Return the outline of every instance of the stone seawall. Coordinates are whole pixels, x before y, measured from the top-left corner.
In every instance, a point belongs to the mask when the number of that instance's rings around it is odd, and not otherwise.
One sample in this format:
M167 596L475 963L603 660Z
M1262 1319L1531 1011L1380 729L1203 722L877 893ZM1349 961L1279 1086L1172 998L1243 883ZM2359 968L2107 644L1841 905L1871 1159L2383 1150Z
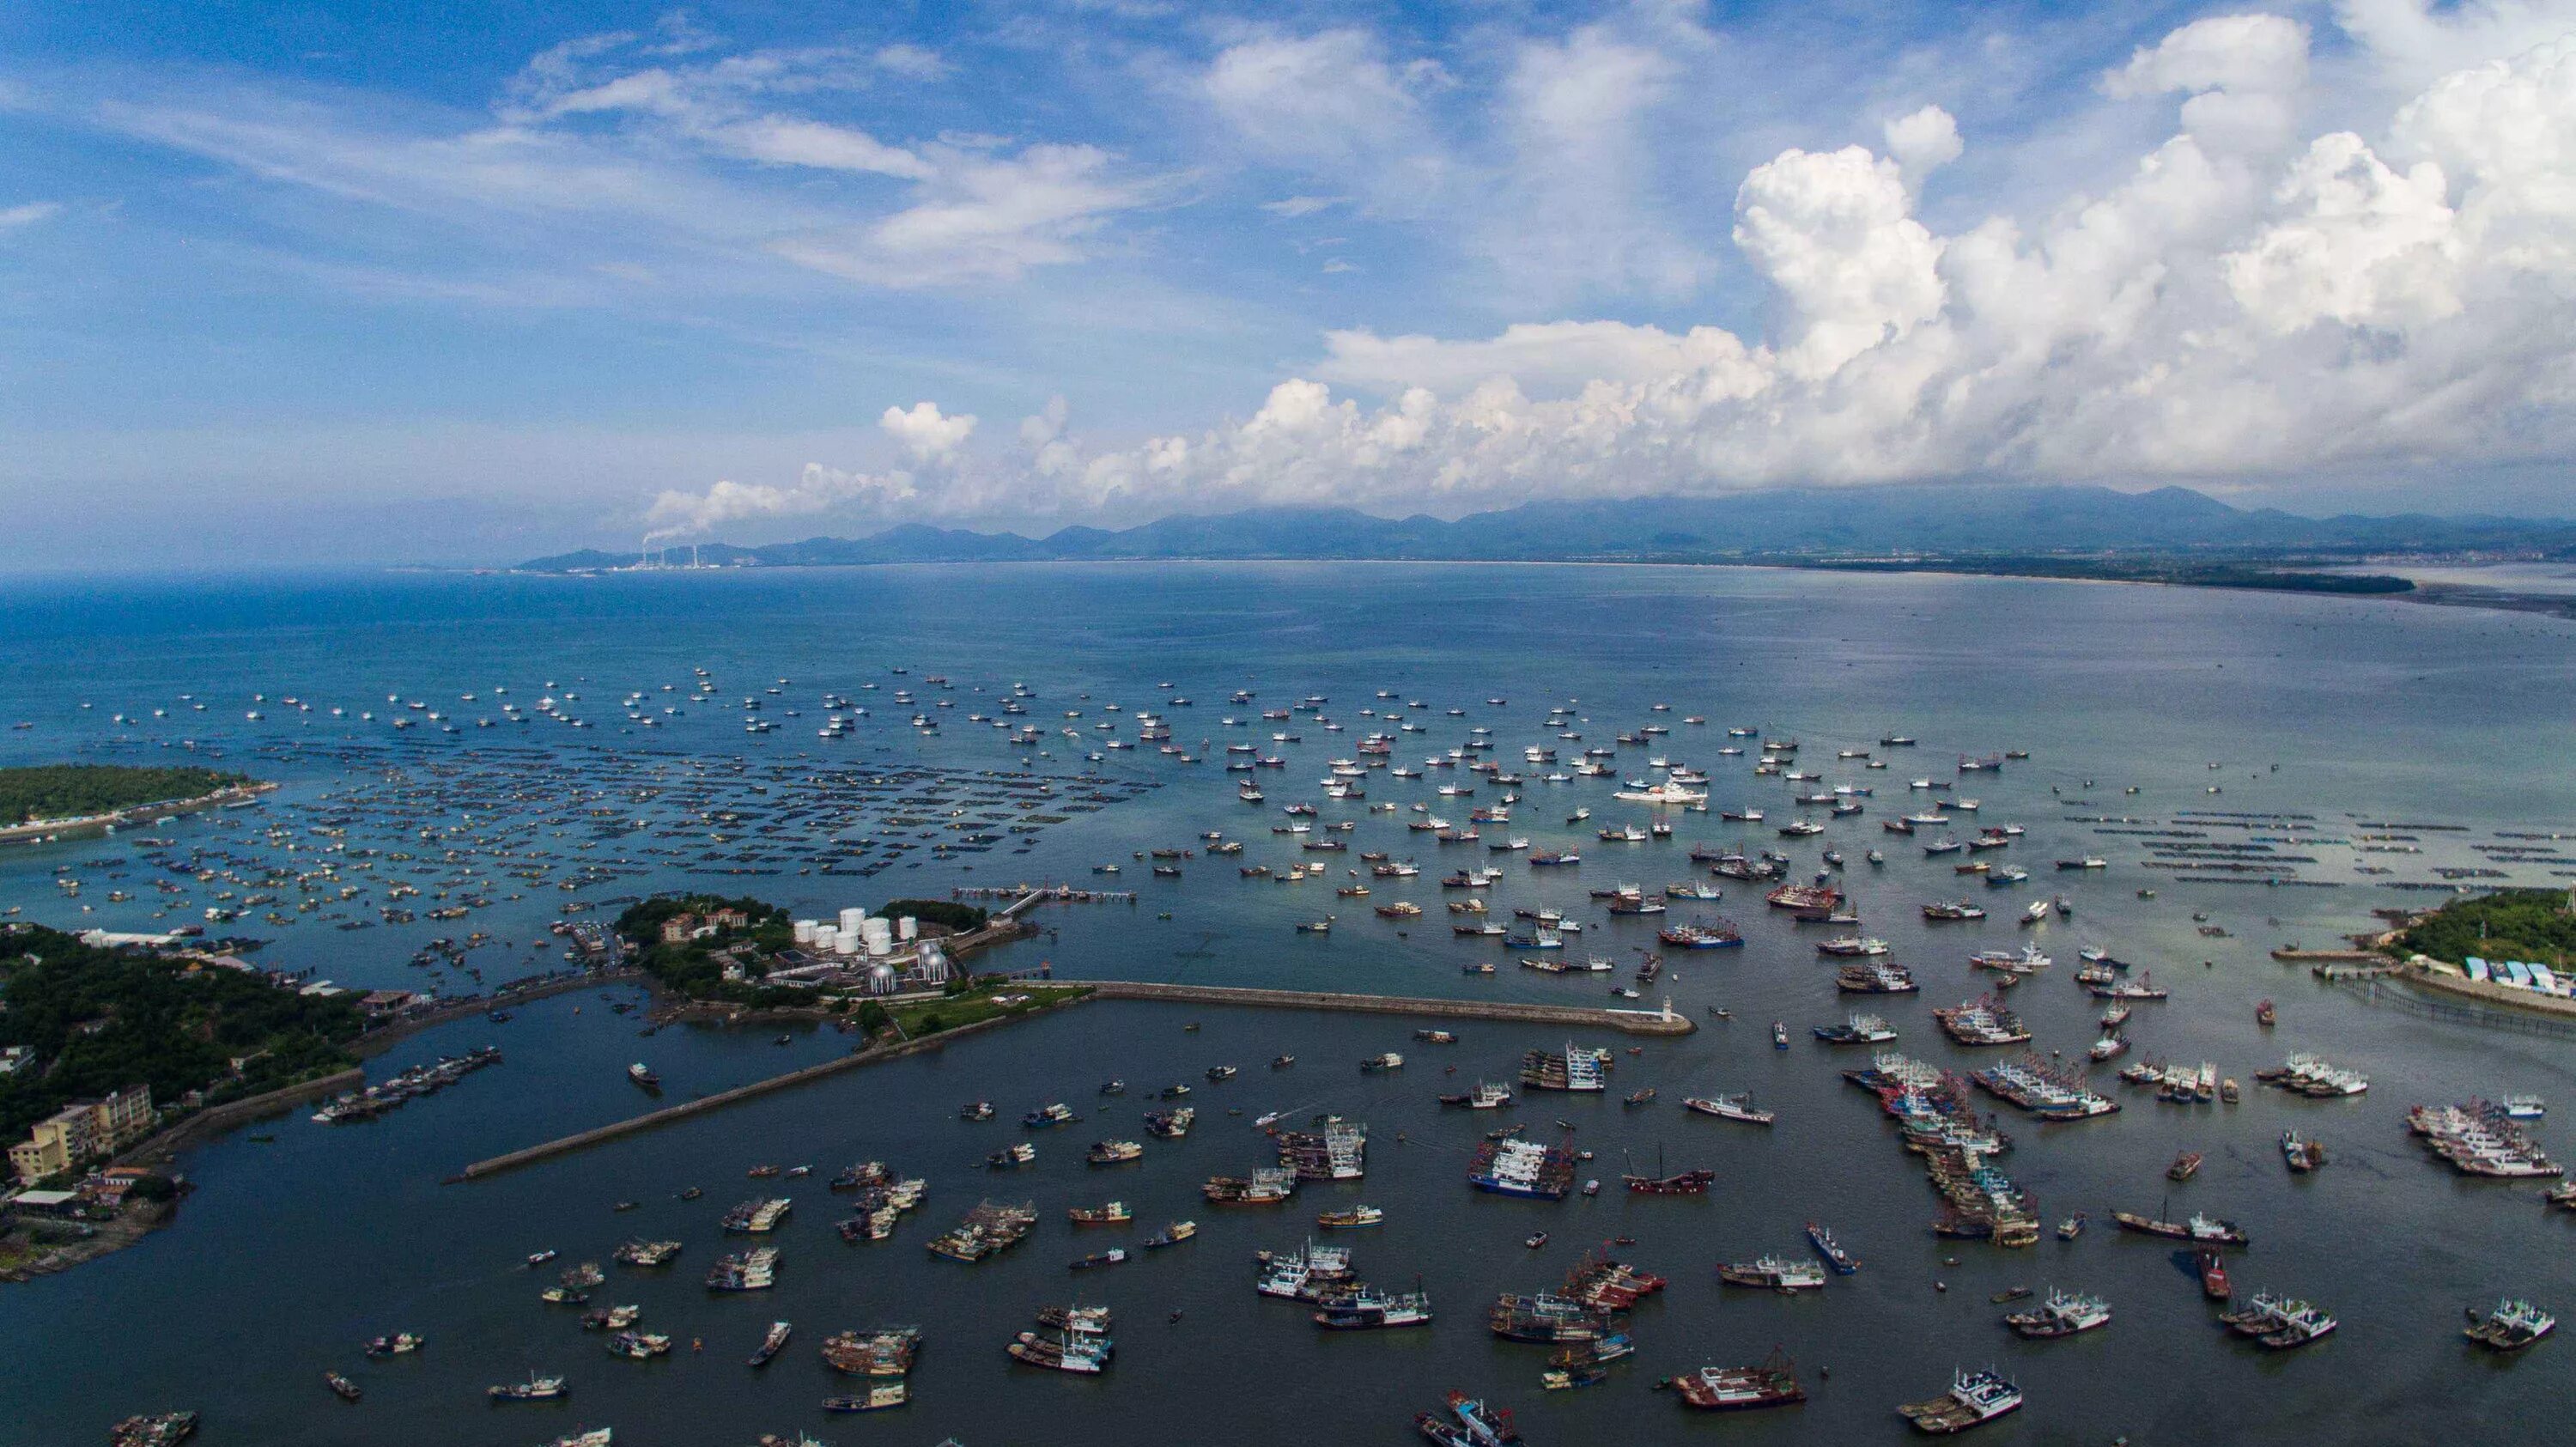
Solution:
M470 1164L447 1183L477 1180L673 1123L860 1068L943 1047L949 1042L1080 1002L1085 996L1076 997L1018 1015L1001 1015L917 1039L863 1049L850 1054Z
M1697 1027L1687 1016L1655 1010L1623 1010L1523 1003L1380 996L1364 994L1112 981L1056 981L1086 986L1096 998L1154 1000L1204 1004L1509 1021L1586 1028L1608 1028L1635 1035L1676 1036L1690 1034Z

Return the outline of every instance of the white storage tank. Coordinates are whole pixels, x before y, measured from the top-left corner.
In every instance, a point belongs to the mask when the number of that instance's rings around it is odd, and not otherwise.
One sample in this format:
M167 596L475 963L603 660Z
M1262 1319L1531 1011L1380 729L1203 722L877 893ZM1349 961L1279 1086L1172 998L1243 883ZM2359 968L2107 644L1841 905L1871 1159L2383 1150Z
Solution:
M815 950L824 953L837 953L843 948L839 931L836 926L818 925L813 932L812 944Z
M861 933L866 913L862 908L852 907L839 910L838 925L843 937L854 937Z
M800 919L793 923L793 942L799 946L808 946L815 943L818 926L818 921L811 919Z
M867 953L871 955L884 955L891 952L894 944L892 924L883 918L873 917L863 922L862 933Z
M908 943L917 939L919 935L919 926L916 917L906 916L896 920L896 937L900 940Z

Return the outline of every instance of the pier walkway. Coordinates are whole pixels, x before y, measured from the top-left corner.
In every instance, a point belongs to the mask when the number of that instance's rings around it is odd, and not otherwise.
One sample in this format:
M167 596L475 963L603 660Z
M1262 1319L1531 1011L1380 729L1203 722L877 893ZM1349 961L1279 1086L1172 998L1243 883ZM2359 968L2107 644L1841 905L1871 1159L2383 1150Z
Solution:
M1553 1005L1119 981L1048 980L1049 985L1071 987L1083 992L1045 1009L988 1019L915 1040L878 1046L476 1162L449 1179L451 1183L478 1180L877 1063L945 1045L951 1041L1090 999L1142 1000L1243 1007L1305 1009L1452 1019L1484 1019L1576 1029L1608 1029L1635 1035L1677 1038L1698 1028L1691 1019L1672 1010L1627 1010Z
M1086 987L1095 998L1173 1001L1205 1004L1510 1021L1587 1028L1608 1028L1635 1035L1680 1036L1696 1030L1695 1022L1666 1006L1659 1010L1630 1010L1508 1002L1383 996L1367 994L1134 982L1136 981L1054 981Z

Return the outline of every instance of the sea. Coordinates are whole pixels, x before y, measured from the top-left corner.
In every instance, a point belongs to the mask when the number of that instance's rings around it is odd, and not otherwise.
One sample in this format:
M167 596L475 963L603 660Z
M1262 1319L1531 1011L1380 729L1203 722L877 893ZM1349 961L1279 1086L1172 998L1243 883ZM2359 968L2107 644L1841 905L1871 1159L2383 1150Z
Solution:
M1712 567L1157 563L664 572L589 577L396 573L0 585L0 762L203 762L281 784L254 806L0 852L0 908L56 926L251 938L254 962L348 989L465 990L566 966L552 925L669 888L755 895L806 916L1027 882L1131 892L1134 900L1039 906L1044 933L976 961L1057 976L1672 1009L1699 1027L1671 1041L1508 1022L1096 1001L487 1180L445 1183L465 1163L648 1109L624 1071L647 1061L678 1101L846 1053L846 1034L777 1024L643 1026L637 986L595 986L419 1034L368 1063L372 1077L491 1043L505 1062L367 1124L325 1126L297 1111L188 1148L178 1166L196 1187L168 1229L72 1272L0 1286L0 1444L97 1443L128 1413L195 1409L205 1444L538 1444L601 1425L635 1447L747 1447L767 1434L849 1444L1399 1443L1455 1389L1507 1406L1531 1444L1894 1442L1912 1435L1894 1409L1992 1367L2023 1388L2024 1408L1977 1431L1989 1443L2435 1442L2572 1440L2559 1342L2500 1359L2462 1340L2463 1310L2513 1296L2576 1310L2576 1214L2545 1208L2540 1185L2457 1178L2407 1135L2408 1105L2538 1094L2553 1150L2576 1108L2576 1039L2474 1019L2275 961L2472 887L2576 885L2576 622L2467 607L2143 586ZM2130 1059L2208 1062L2245 1085L2241 1104L2176 1107L2093 1069L2118 1114L2047 1126L1992 1103L2015 1144L1993 1163L2082 1235L2018 1250L1931 1235L1938 1202L1873 1098L1842 1079L1871 1053L1811 1038L1856 1007L1887 1018L1905 1055L1962 1072L2013 1054L1953 1047L1929 1013L1990 989L1967 955L2033 943L2055 962L2005 997L2046 1053L2080 1065L2103 1005L2069 981L2088 946L2133 962L2171 997L2135 1006ZM1496 1294L1540 1292L1600 1250L1670 1280L1627 1320L1638 1349L1597 1386L1544 1391L1547 1349L1497 1341L1482 1320ZM1694 846L1789 855L1794 878L1833 873L1920 994L1841 998L1807 928L1687 858ZM2229 1264L2238 1289L2307 1298L2340 1320L2332 1337L2278 1354L2228 1336L2176 1245L2110 1230L2111 1211L2224 1216L2251 1235ZM1431 1294L1427 1328L1339 1334L1252 1290L1256 1257L1330 1233L1373 1285ZM1284 1207L1210 1206L1199 1183L1271 1162L1256 1116L1365 1122L1366 1178L1305 1187ZM1549 1204L1475 1193L1464 1174L1483 1132L1509 1122L1586 1152L1603 1193ZM1563 952L1617 969L1556 975L1452 929L1443 874L1494 866L1490 918L1553 906L1584 925ZM1742 949L1677 952L1638 1001L1618 1000L1658 921L1608 917L1590 890L1693 880L1724 889L1663 918L1733 921ZM825 1336L899 1322L925 1333L904 1408L834 1418ZM1435 1102L1568 1044L1615 1050L1611 1092L1464 1113ZM725 1208L767 1192L793 1196L776 1290L706 1292ZM579 1260L678 1347L664 1360L622 1361L537 1293ZM1003 1352L1042 1307L1111 1305L1117 1352L1098 1378L1030 1370ZM1697 1415L1656 1383L1778 1352L1794 1361L1809 1400L1768 1413ZM927 1199L886 1242L844 1245L826 1179L864 1159L928 1180ZM1880 826L1936 797L1978 802L1948 833L2017 824L2000 888ZM1797 1297L1720 1286L1721 1262L1807 1253L1806 1223L1826 1224L1863 1265ZM1595 837L1654 812L1611 796L1662 761L1707 772L1708 805L1644 844ZM2102 1296L2113 1323L2058 1342L2015 1338L1992 1297L2018 1286ZM922 1247L982 1200L1033 1203L1029 1239L972 1267ZM1082 1158L1186 1082L1197 1126L1114 1169ZM2366 1094L2312 1101L2253 1082L2296 1052L2367 1074ZM1360 801L1324 797L1329 766L1381 731L1395 740ZM1767 1131L1686 1113L1679 1100L1742 1090L1778 1116ZM1715 1170L1704 1198L1628 1197L1622 1172ZM1502 801L1512 817L1457 845L1406 826ZM570 1379L561 1401L497 1407L483 1389L539 1372ZM1480 742L1524 782L1506 789L1438 763ZM686 1242L667 1271L608 1264L630 1236ZM1288 803L1311 801L1348 853L1304 851ZM2285 1128L2326 1143L2327 1165L2292 1177L2277 1147ZM1383 1227L1320 1234L1317 1211L1379 1205ZM1513 835L1581 859L1551 870L1486 845ZM1762 742L1788 739L1806 781L1755 773ZM360 1344L395 1330L427 1338L416 1355L368 1362ZM1927 923L1919 906L1956 897L1987 907L1982 923ZM1077 1228L1065 1211L1114 1199L1135 1224ZM795 1337L764 1370L744 1360L776 1319ZM1135 745L1139 712L1165 720L1177 753ZM1018 1116L1060 1100L1082 1120L1030 1132ZM1545 782L1602 747L1615 777ZM1027 1138L1035 1165L989 1171L986 1154ZM1418 863L1419 877L1371 877L1361 852ZM1187 1218L1196 1239L1145 1252L1142 1237ZM1069 1263L1114 1244L1136 1259L1079 1273ZM1841 785L1857 815L1796 802Z

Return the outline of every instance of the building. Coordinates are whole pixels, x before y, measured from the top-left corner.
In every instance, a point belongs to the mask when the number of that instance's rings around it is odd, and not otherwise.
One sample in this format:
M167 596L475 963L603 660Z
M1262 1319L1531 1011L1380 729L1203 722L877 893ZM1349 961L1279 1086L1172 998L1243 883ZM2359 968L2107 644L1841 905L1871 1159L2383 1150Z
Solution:
M71 1102L53 1116L32 1126L29 1139L9 1147L11 1167L21 1182L30 1183L68 1171L80 1163L110 1153L149 1132L154 1120L148 1085L135 1085L111 1092L102 1099Z

